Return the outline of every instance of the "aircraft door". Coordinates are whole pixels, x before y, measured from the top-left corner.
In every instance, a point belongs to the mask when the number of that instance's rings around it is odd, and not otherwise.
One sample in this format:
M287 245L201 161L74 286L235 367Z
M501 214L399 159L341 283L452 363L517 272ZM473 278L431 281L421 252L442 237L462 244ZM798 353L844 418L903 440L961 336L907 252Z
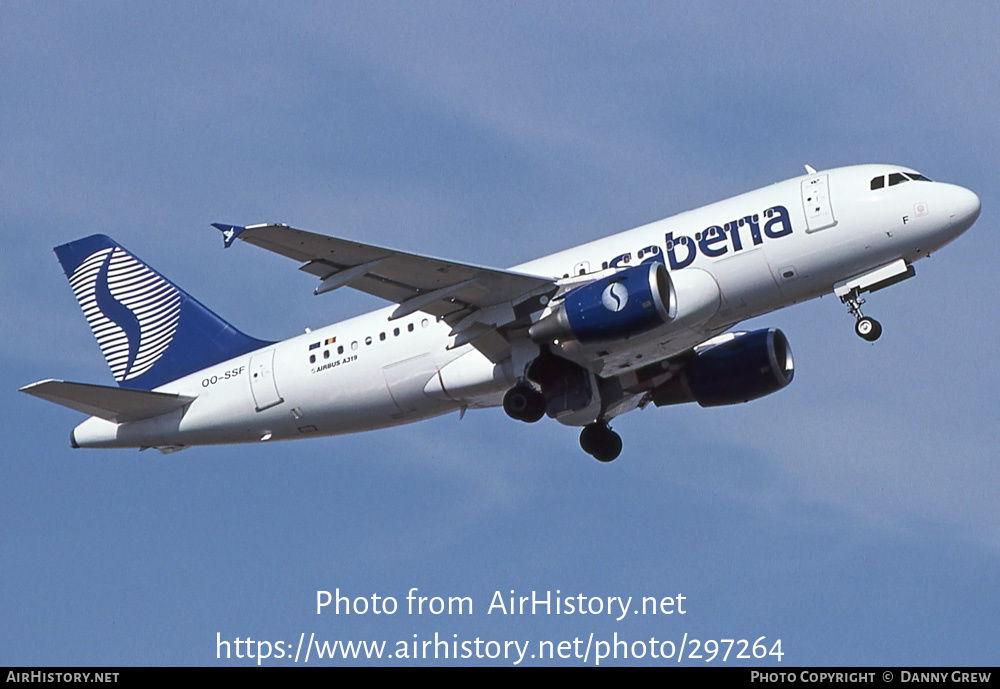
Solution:
M835 226L837 222L834 216L830 199L828 175L823 174L808 178L803 181L801 187L801 196L807 222L806 232L810 233Z
M266 351L256 353L251 357L249 369L251 390L255 403L257 412L267 409L283 402L283 399L278 391L273 373L273 366L275 351L273 348Z

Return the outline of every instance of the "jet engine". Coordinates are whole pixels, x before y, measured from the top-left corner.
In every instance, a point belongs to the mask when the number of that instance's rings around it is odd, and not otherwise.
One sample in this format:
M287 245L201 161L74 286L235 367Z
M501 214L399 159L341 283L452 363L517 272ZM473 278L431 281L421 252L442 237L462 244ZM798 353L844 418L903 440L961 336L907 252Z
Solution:
M705 322L718 309L720 298L718 286L707 272L691 268L670 276L662 263L652 262L624 269L612 275L598 279L567 292L560 303L547 315L530 327L529 336L537 343L549 343L559 340L576 340L582 343L610 342L636 336L673 322L689 327Z
M789 342L779 329L765 329L738 335L731 340L702 351L681 368L673 378L652 390L652 401L658 406L694 402L704 407L730 405L757 399L782 389L792 381L794 374L794 364Z

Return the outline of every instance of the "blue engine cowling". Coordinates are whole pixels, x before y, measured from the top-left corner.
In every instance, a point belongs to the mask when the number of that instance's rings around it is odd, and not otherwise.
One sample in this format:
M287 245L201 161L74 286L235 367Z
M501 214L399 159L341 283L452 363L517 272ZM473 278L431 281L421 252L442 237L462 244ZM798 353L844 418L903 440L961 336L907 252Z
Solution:
M621 270L613 275L593 281L566 293L558 309L533 325L528 331L534 342L549 342L559 339L575 339L584 343L618 340L644 333L670 321L676 310L670 279L662 263L654 262Z
M736 404L760 398L783 388L793 380L794 364L789 344L783 333L776 328L740 334L730 341L707 349L697 354L670 380L652 390L652 401L658 406L690 402L696 402L704 407Z

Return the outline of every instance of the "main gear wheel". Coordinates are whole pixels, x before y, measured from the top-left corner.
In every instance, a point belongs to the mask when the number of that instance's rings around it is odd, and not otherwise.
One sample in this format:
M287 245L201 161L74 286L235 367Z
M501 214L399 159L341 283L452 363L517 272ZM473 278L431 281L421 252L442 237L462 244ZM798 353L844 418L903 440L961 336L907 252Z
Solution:
M503 399L503 409L511 418L529 423L534 423L541 419L545 412L546 404L544 396L536 389L525 383L521 383L508 390Z

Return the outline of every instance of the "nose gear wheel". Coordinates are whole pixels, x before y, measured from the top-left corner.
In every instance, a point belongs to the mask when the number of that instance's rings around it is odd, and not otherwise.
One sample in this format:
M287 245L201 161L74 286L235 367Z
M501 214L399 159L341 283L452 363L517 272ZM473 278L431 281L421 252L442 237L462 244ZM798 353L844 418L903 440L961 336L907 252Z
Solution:
M879 338L882 332L882 328L879 322L872 318L868 317L861 317L856 322L855 327L855 331L857 335L868 341L873 342Z
M865 302L858 290L854 290L841 298L848 307L849 313L856 318L855 331L858 336L872 343L879 338L882 333L882 327L880 323L873 318L864 316L861 311L861 307Z

